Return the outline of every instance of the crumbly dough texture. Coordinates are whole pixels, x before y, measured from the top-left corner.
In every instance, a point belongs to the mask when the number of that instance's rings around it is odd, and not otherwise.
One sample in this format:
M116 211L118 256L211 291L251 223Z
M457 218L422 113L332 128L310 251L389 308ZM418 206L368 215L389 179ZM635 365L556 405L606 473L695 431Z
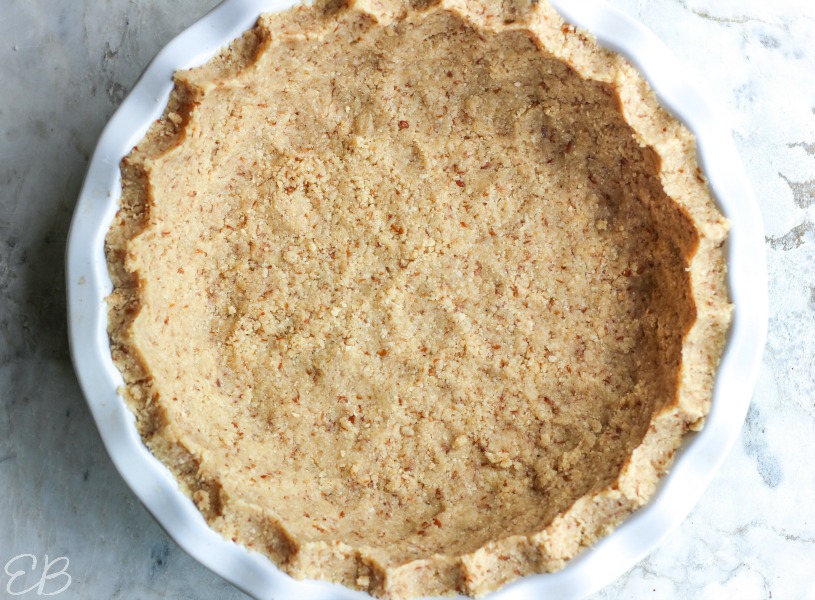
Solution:
M555 570L648 500L687 430L700 427L710 405L714 375L730 316L721 246L728 231L697 166L692 135L660 107L646 84L623 58L600 48L591 37L565 24L545 2L354 0L327 2L260 17L256 26L202 67L180 72L166 112L123 163L121 208L106 239L114 290L109 299L112 354L126 381L123 391L147 446L173 473L216 531L270 558L293 577L326 579L391 599L457 593L480 596L524 575Z

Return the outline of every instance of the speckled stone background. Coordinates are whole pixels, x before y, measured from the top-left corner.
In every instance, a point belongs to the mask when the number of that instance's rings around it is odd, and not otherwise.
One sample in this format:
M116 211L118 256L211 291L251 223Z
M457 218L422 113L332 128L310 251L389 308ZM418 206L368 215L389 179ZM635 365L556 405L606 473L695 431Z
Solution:
M177 33L215 5L217 0L70 0L3 0L0 18L0 568L0 599L37 584L43 561L65 556L72 582L59 598L244 598L243 594L193 561L167 537L121 481L104 451L71 369L66 337L63 256L69 222L90 154L105 123L154 54ZM815 2L802 0L610 0L654 30L693 71L711 99L725 110L759 200L765 224L770 278L770 335L751 409L740 440L694 512L657 551L592 600L621 598L776 599L815 599L815 115ZM67 579L58 576L19 598L57 591ZM31 556L8 563L24 553L38 558L38 569L31 569ZM67 566L55 562L51 574ZM17 569L28 573L11 581Z

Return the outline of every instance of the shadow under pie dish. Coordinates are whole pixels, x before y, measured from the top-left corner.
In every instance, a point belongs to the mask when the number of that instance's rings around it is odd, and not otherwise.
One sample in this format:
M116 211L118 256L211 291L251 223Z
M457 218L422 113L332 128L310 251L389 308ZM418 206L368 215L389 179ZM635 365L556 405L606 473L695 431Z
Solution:
M652 92L629 64L568 25L545 3L444 2L324 2L261 17L258 24L205 65L178 73L166 112L122 163L122 205L107 236L111 349L141 436L217 532L267 556L293 577L324 579L386 597L487 593L523 575L556 570L647 502L687 431L702 427L729 318L722 247L728 231L697 165L693 136L658 104Z

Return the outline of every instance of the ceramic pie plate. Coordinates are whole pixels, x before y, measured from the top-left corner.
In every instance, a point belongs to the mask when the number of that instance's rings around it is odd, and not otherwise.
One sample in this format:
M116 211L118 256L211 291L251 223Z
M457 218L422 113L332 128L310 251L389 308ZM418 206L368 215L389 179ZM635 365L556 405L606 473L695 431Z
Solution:
M728 130L665 46L640 24L602 2L591 0L550 0L566 21L594 34L602 45L624 55L641 71L665 106L696 135L700 162L719 208L733 225L725 247L730 298L735 308L726 348L718 370L711 411L703 431L687 435L673 465L650 502L592 548L583 552L559 572L526 577L495 592L490 598L583 598L605 587L652 551L690 513L738 436L747 411L766 336L767 316L767 280L762 228L758 208ZM328 583L294 580L280 571L268 558L228 541L210 529L193 503L179 491L175 477L144 447L133 416L117 391L123 381L111 358L105 299L112 289L104 252L104 238L117 210L120 188L119 162L146 133L150 124L162 114L171 90L173 72L203 64L222 47L251 27L261 13L281 10L295 4L288 0L227 0L180 35L158 54L105 128L89 166L69 233L66 268L71 352L78 378L107 450L123 478L168 534L195 559L256 598L286 598L301 596L316 599L365 598L370 596Z

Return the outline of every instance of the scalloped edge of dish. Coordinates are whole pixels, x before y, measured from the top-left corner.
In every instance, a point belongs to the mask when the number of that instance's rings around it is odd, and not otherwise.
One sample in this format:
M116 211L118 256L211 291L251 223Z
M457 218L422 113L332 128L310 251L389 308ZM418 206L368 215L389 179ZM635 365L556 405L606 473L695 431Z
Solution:
M747 412L766 337L768 307L766 258L763 249L763 230L757 203L729 132L667 47L641 24L600 0L549 0L566 21L593 34L602 45L625 56L642 73L664 105L696 135L700 163L718 205L732 225L726 246L729 293L735 309L725 351L719 367L711 410L703 431L688 436L651 501L605 538L573 560L560 572L526 577L492 594L489 598L541 598L545 593L560 599L580 599L605 587L651 552L691 512L737 438ZM290 0L226 0L171 41L152 62L106 126L89 165L71 225L66 258L70 347L76 373L106 448L121 476L168 534L192 557L257 599L304 594L317 600L371 598L366 594L328 583L295 580L281 572L269 559L226 540L210 529L192 502L180 492L173 476L143 445L133 417L117 390L123 381L110 356L105 298L111 289L104 252L104 237L117 209L120 182L119 163L163 110L172 88L172 73L204 63L226 44L252 26L260 13L281 10L297 3Z

